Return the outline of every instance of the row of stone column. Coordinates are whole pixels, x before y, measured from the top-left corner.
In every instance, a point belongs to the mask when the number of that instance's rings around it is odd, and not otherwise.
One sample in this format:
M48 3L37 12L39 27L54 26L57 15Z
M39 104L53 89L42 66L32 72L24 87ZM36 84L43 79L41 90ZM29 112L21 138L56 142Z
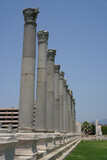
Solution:
M64 72L60 72L60 65L55 65L54 63L56 52L56 50L52 49L47 49L48 40L49 34L47 31L39 31L37 35L38 37L38 57L37 80L37 89L36 100L35 121L33 126L34 104L35 78L35 68L36 46L36 19L39 12L37 7L36 9L28 8L23 11L24 18L25 22L24 27L23 55L22 57L21 76L20 91L19 114L19 118L18 131L13 136L12 131L8 130L0 129L0 139L1 143L0 148L1 152L0 153L0 158L4 160L5 159L12 159L10 160L18 159L22 160L23 159L32 159L41 158L38 156L43 156L51 151L52 148L57 149L57 146L64 146L66 142L71 141L73 136L75 138L72 134L66 138L66 133L75 133L75 101L73 97L72 91L68 89L68 84L67 86L66 81L64 78ZM15 151L15 156L13 155ZM56 134L53 133L60 133Z
M47 49L48 40L49 34L47 31L42 30L37 33L38 37L38 61L37 80L37 91L36 100L35 125L35 129L36 131L51 132L74 132L75 118L75 105L75 101L72 96L72 91L69 90L65 80L64 77L64 72L60 72L60 65L55 65L54 63L55 59L56 51L55 49Z
M73 97L72 91L68 89L68 84L67 86L66 81L64 78L64 72L60 72L60 65L54 65L55 56L56 54L56 50L54 49L47 49L48 42L49 32L43 30L38 32L37 34L38 38L38 56L37 79L37 83L36 100L35 123L34 129L33 127L33 123L34 101L35 79L35 64L36 42L36 19L39 12L37 8L35 9L28 8L23 11L25 23L24 26L24 31L23 54L22 58L21 81L20 93L19 114L19 125L18 130L27 130L31 131L33 129L38 132L65 132L63 133L70 132L75 132L75 100Z

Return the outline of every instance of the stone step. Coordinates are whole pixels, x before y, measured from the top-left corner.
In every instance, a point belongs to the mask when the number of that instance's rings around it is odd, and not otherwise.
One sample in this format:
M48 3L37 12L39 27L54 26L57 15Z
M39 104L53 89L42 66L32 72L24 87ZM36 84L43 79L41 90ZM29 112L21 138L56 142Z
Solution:
M37 158L38 160L43 157L47 155L47 154L51 154L50 153L55 151L64 146L72 142L78 138L76 137L71 140L65 141L67 142L60 144L62 145L57 145L52 148L49 148L45 151L38 151Z
M80 137L74 140L68 144L58 149L53 152L52 152L41 158L38 160L55 160L59 157L61 156L59 155L62 155L66 152L71 149L72 146L74 146L80 142ZM60 158L59 160L61 160ZM68 154L67 153L67 155L68 155Z
M77 140L77 143L70 148L70 149L65 152L58 158L55 160L65 160L66 157L67 159L67 157L76 147L81 141L81 138L78 142Z
M48 146L50 147L47 146L46 151L45 149L43 150L39 150L38 148L38 152L37 159L39 159L52 152L53 152L58 149L70 143L71 141L76 139L78 137L75 136L70 137L68 140L67 139L65 143L64 138L65 137L62 137L62 141L59 145L55 145L55 143L52 147ZM48 144L48 141L47 142Z

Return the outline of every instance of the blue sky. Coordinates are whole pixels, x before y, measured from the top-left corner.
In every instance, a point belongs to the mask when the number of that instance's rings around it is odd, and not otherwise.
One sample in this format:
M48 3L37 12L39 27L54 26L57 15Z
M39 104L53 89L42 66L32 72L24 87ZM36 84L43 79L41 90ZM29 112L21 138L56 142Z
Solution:
M21 70L21 65L23 42L23 38L24 20L22 12L24 8L28 8L30 7L34 8L39 7L40 12L37 19L37 31L41 30L45 30L49 31L48 49L57 49L57 51L55 63L61 65L61 70L65 71L65 77L69 86L69 88L73 90L73 94L76 100L76 104L77 120L81 122L85 120L89 121L99 119L107 118L107 1L105 0L39 0L0 0L0 62L0 107L19 107L20 78ZM35 93L36 95L36 88Z

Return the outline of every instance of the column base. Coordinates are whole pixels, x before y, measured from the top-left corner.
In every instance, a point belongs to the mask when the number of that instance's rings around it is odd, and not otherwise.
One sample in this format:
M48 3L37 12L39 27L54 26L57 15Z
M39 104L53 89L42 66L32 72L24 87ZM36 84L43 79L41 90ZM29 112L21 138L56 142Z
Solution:
M35 133L38 138L37 146L37 150L41 152L41 151L46 152L47 148L47 137L46 133L38 132L36 133Z
M46 133L47 137L47 147L49 150L53 150L55 147L55 134L53 133Z
M62 138L60 132L55 132L55 144L57 147L61 145L61 142Z
M34 134L36 133L16 133L15 136L18 140L18 143L15 150L15 156L18 157L23 156L24 159L26 159L26 157L32 157L30 158L34 157L33 158L37 156L37 149L36 147L38 139L36 135Z
M14 160L15 148L15 147L18 142L16 138L14 136L11 131L9 131L6 129L0 129L0 159L5 160L5 159L9 159Z
M60 133L61 137L60 140L60 144L63 145L64 145L64 134L62 133Z

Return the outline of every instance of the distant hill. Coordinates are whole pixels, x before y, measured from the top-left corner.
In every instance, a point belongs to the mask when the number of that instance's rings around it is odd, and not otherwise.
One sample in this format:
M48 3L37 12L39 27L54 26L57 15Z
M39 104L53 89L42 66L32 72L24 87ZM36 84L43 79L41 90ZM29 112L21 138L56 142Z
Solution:
M103 120L98 120L98 123L103 125L107 125L107 119L101 119Z

